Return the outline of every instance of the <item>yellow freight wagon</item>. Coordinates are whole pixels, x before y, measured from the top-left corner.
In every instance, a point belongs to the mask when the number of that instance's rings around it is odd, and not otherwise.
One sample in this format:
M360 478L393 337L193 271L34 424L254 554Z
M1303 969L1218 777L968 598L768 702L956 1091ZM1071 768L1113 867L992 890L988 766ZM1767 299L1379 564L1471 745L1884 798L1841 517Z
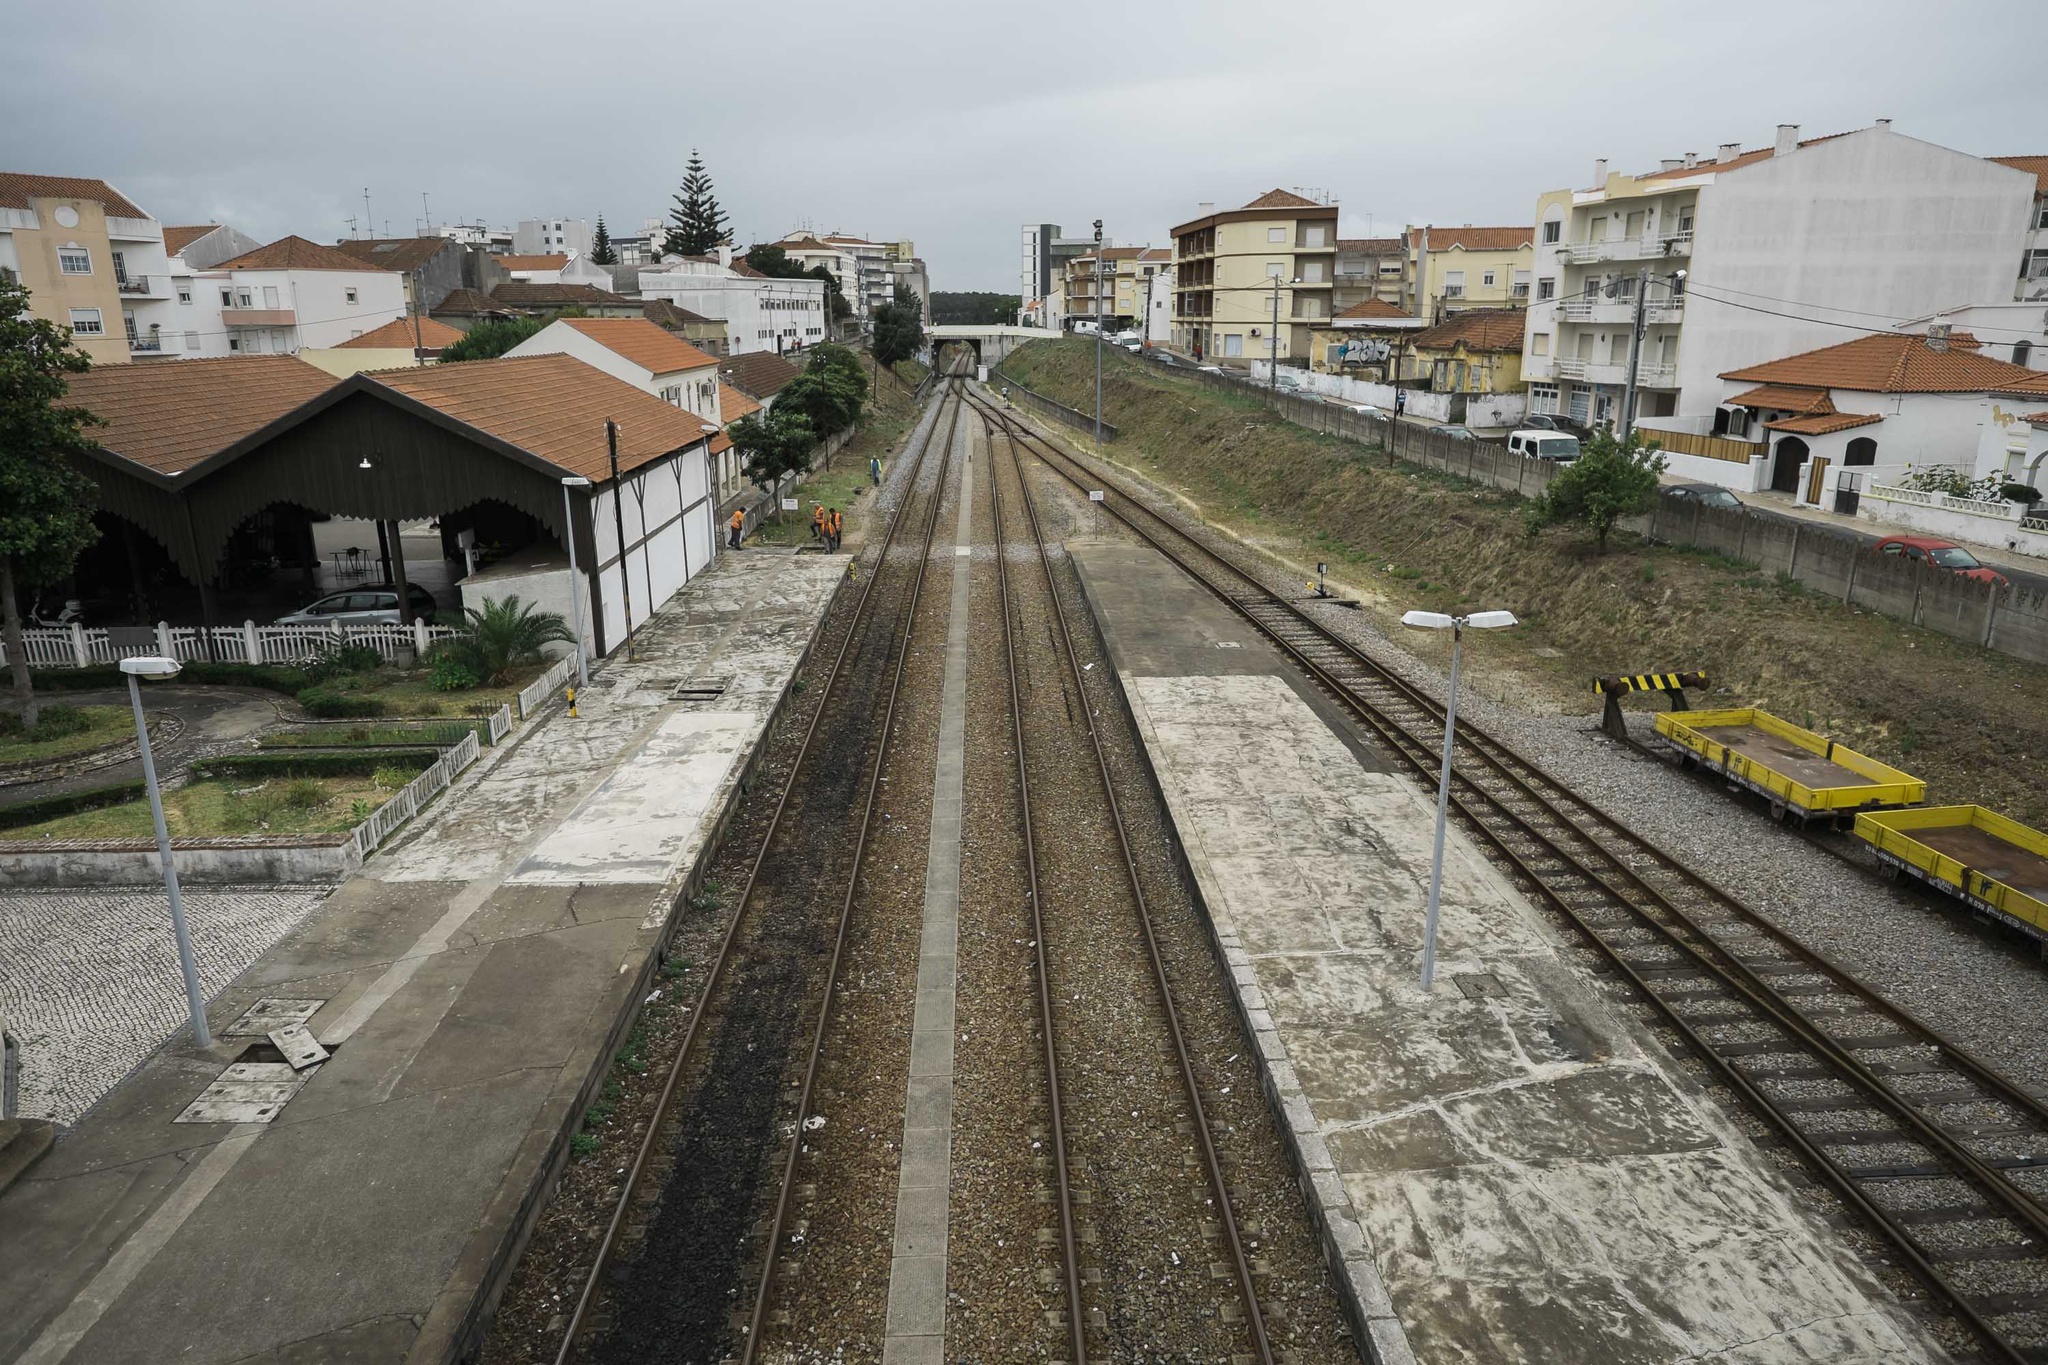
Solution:
M1879 858L1892 868L1944 890L1975 908L2038 938L2048 938L2048 835L1978 805L1962 805L1862 813L1855 820L1855 834L1872 845Z
M1804 822L1817 816L1845 824L1860 809L1914 805L1926 800L1925 782L1760 709L1736 709L1661 712L1654 717L1657 737L1680 753L1686 766L1701 766L1725 776L1731 783L1759 793L1771 801L1773 817L1782 819L1789 811Z

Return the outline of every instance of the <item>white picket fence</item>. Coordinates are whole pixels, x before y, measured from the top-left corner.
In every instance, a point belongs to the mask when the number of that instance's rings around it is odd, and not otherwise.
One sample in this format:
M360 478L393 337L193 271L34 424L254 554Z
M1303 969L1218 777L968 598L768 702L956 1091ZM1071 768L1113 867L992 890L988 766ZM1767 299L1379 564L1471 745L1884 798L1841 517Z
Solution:
M366 858L398 827L415 814L478 758L481 748L474 729L352 831L351 838L359 857ZM493 716L494 731L498 719Z
M572 653L559 659L538 678L519 693L518 698L521 720L530 717L542 706L575 674L575 657Z
M509 733L513 725L513 720L510 704L504 704L488 718L488 730L491 745L495 746Z
M395 660L401 648L408 646L421 657L436 643L459 635L458 629L415 621L411 627L396 624L312 626L259 625L247 620L240 627L172 627L166 623L136 628L38 627L23 629L24 652L31 667L62 668L112 664L125 657L165 655L185 661L209 660L257 665L293 662L347 645L374 647L386 660ZM4 644L0 642L0 664L9 663Z

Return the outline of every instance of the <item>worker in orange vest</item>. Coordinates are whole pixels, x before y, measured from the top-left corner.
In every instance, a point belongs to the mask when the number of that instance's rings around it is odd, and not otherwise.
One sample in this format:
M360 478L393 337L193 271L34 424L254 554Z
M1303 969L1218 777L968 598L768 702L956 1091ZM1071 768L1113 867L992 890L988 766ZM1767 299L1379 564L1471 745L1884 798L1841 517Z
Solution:
M744 511L737 508L732 513L729 523L729 547L733 549L740 548L744 525Z
M826 524L827 545L829 551L834 553L838 551L842 530L842 518L837 508L828 509Z
M823 503L815 503L812 518L812 532L814 540L824 540L825 510Z

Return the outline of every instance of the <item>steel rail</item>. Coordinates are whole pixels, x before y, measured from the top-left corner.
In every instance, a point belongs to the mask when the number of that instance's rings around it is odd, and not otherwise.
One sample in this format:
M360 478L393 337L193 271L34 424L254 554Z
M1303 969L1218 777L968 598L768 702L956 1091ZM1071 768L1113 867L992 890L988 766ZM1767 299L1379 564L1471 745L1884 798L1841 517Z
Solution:
M980 400L968 399L984 418L1002 426L1050 598L1068 674L1079 698L1104 797L1113 824L1159 998L1187 1098L1206 1179L1210 1184L1231 1258L1231 1267L1245 1304L1246 1324L1260 1365L1274 1365L1275 1358L1256 1291L1255 1281L1199 1090L1199 1086L1118 801L1104 743L1088 701L1062 597L1019 452L1020 443L1007 417Z
M1003 501L994 456L993 430L985 414L981 416L990 457L988 464L1012 727L1017 755L1016 765L1037 977L1039 1010L1050 1105L1050 1140L1053 1148L1064 1277L1069 1309L1070 1365L1087 1365L1085 1312L1081 1295L1080 1267L1060 1083L1049 953L1037 867L1026 744L1013 625L1013 603L1007 571L1008 550L1003 527Z
M843 665L895 540L903 509L909 503L932 443L929 430L904 484L904 493L892 515L875 567L862 586L844 637L834 654L819 699L789 769L789 777L779 795L704 986L671 1065L600 1242L597 1256L578 1296L555 1358L556 1365L567 1365L578 1342L637 1195L687 1062L691 1059L703 1020L712 1012L708 1008L729 963L759 875L824 714L837 689ZM935 431L939 421L935 415L931 431Z
M2038 1232L2048 1225L2039 1203L1926 1119L1915 1106L1746 966L1737 955L1557 807L1559 798L1575 806L1744 921L1768 934L1801 965L1815 968L1961 1065L1956 1068L2029 1112L2040 1112L2038 1101L1729 894L1542 774L1541 769L1483 731L1459 736L1484 765L1589 847L1684 931L1676 931L1576 855L1568 852L1466 772L1453 772L1457 781L1577 877L1595 886L1764 1017L1838 1073L1870 1106L1893 1114L1994 1206L1985 1217L2007 1217ZM1851 1168L1823 1153L1794 1120L1705 1040L1584 914L1551 884L1557 874L1543 872L1504 840L1463 792L1455 799L1462 816L1534 885L1544 900L1572 920L1711 1067L1754 1106L1847 1203L1876 1225L1984 1343L2007 1360L2025 1359L1970 1303L1972 1295L1942 1274L1903 1225L1866 1197ZM1330 649L1440 725L1441 708L1289 603L1273 595L1254 575L1106 480L1097 480L1157 524L1252 587L1251 601L1215 581L1114 504L1111 514L1242 615L1379 734L1412 771L1431 778L1436 763L1427 743L1307 654L1305 646L1260 616L1261 609L1278 611L1321 647ZM1091 487L1068 467L1093 470L1031 433L1041 460L1080 490ZM1559 795L1546 797L1511 767L1518 764Z
M951 449L957 436L963 404L956 381L953 412L925 526L922 547L907 604L877 750L868 779L856 843L848 874L832 953L806 1065L746 1337L739 1356L739 1365L752 1365L758 1354L798 1168L804 1147L804 1133L823 1053L864 859L883 775L891 748L892 732L916 623L916 618L946 489Z

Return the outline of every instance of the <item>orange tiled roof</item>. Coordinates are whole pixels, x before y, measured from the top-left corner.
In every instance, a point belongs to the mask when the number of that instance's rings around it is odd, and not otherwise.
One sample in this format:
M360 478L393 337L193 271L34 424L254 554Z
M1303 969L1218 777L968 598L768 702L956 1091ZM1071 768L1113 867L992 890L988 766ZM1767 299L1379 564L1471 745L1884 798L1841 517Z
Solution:
M294 235L280 239L222 264L219 269L295 269L364 272L377 269L339 251Z
M1977 339L1966 333L1952 334L1947 351L1931 350L1924 336L1896 333L1880 333L1754 366L1722 373L1721 378L1777 385L1870 392L2048 392L2048 374L1977 354Z
M1783 418L1765 423L1768 429L1803 435L1824 435L1884 421L1880 414L1828 413Z
M562 318L563 324L656 375L716 366L716 360L693 345L645 318L586 318Z
M1335 315L1337 320L1396 321L1417 322L1418 318L1406 312L1397 305L1372 297Z
M1703 160L1694 166L1647 172L1635 178L1642 180L1666 180L1686 178L1737 169L1772 158L1775 154L1775 146L1741 152L1729 161ZM1797 146L1802 148L1843 136L1847 133L1836 133L1800 141Z
M664 327L678 327L691 323L713 323L722 326L722 320L708 318L680 307L665 299L654 299L645 301L642 312L647 320Z
M1244 205L1244 209L1289 208L1329 208L1313 200L1281 189L1275 188Z
M462 332L431 317L422 317L417 320L417 335L413 319L399 318L361 335L340 343L337 348L378 349L414 349L416 345L425 350L438 351L460 340Z
M554 307L572 304L590 304L614 306L631 305L637 301L593 285L581 283L534 283L514 280L499 285L491 291L490 302L499 308Z
M1474 309L1450 315L1446 320L1415 335L1410 343L1417 349L1449 350L1461 344L1469 351L1522 352L1526 315L1518 309Z
M1340 252L1367 255L1389 255L1399 253L1403 247L1403 240L1398 237L1355 239L1338 239L1336 244Z
M401 393L461 423L521 449L567 472L602 482L609 478L605 421L612 418L619 426L619 468L627 471L705 438L700 418L568 355L555 354L382 371L358 377Z
M106 213L117 217L148 218L149 214L116 191L103 179L0 172L0 207L28 208L30 197L58 199L79 199L99 202Z
M1986 158L1989 160L2008 167L2034 174L2037 178L2037 194L2048 195L2048 155L2024 155Z
M162 228L166 253L174 257L194 242L218 229L218 223L183 226L166 226Z
M728 426L746 416L763 411L763 406L747 395L731 385L721 382L719 386L720 421Z
M770 399L803 371L776 353L763 351L744 353L728 357L719 362L721 378L760 401Z
M335 244L338 251L374 268L403 272L408 272L422 265L451 245L448 239L436 236L387 239L344 239Z
M2041 412L2023 415L2022 419L2032 425L2038 427L2048 427L2048 409Z
M244 356L151 364L98 366L69 380L69 401L106 419L106 425L89 430L101 448L163 474L181 473L334 387L335 377L293 356Z
M1467 250L1514 250L1534 244L1535 227L1441 227L1431 226L1427 229L1431 251L1455 249ZM1411 229L1408 236L1409 246L1419 248L1423 229Z
M498 263L508 271L538 271L559 270L567 266L570 258L565 254L530 254L526 255L505 255L498 258Z
M1800 415L1830 414L1836 411L1826 390L1766 384L1739 394L1725 401L1729 404L1759 409L1774 409Z

